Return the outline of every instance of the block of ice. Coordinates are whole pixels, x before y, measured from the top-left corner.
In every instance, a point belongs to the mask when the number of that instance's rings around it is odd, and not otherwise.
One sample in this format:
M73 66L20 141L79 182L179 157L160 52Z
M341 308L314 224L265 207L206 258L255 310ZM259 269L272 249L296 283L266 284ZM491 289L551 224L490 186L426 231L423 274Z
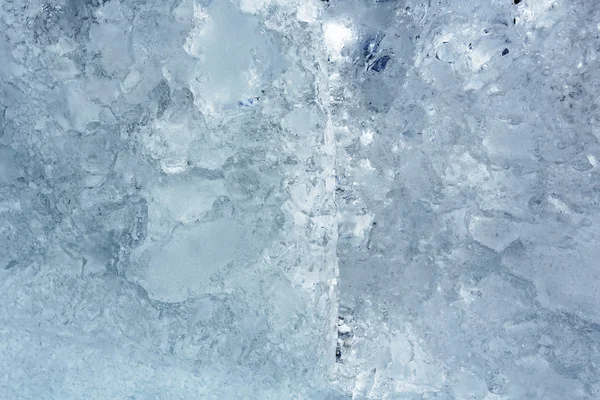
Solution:
M599 8L594 1L517 0L301 0L2 0L0 4L0 399L356 399L549 399L600 399L600 276L598 272L600 123Z
M321 5L315 1L311 12L303 1L250 8L235 1L172 1L160 3L64 0L51 5L36 1L23 6L9 0L1 5L0 126L2 130L0 158L1 278L2 359L0 366L0 398L330 398L337 396L328 381L335 358L335 323L337 316L333 166L333 141L325 133L329 115L322 31L314 18ZM302 25L295 17L302 9Z
M330 79L336 110L332 121L338 146L336 196L341 218L338 251L340 270L340 314L352 332L339 337L338 366L341 387L357 399L402 398L431 399L596 398L600 389L596 366L600 352L583 350L599 337L596 253L597 200L592 193L599 177L595 172L598 148L596 83L597 43L597 7L588 2L482 1L329 2L323 15L324 24L343 22L352 35L337 52L347 57L332 59ZM360 237L352 232L359 216L369 216L370 224Z

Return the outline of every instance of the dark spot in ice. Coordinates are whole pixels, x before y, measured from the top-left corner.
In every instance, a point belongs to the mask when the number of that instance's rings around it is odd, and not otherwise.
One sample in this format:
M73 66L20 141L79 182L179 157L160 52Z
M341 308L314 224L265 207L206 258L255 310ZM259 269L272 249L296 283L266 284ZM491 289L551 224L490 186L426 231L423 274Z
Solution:
M586 158L581 158L577 159L572 162L572 166L575 170L580 171L586 171L592 168L593 167Z
M150 91L149 95L150 99L156 102L156 108L157 106L156 114L157 118L161 118L171 102L171 93L170 88L168 83L164 78Z
M238 106L241 107L252 107L254 104L255 100L257 100L260 98L256 97L254 98L248 98L247 100L243 101L238 101Z
M336 349L336 362L341 362L341 356L342 356L341 352L341 348L339 344L337 344Z
M537 213L542 212L544 208L545 202L545 196L542 194L538 194L530 198L530 199L528 203L529 209Z
M5 267L4 269L7 270L11 269L15 266L17 265L17 261L13 260L11 260Z
M502 52L502 56L504 56L508 54L509 54L509 52L508 48L505 48Z
M513 3L516 5L522 2L522 0L513 0Z
M374 71L376 72L380 72L384 70L387 66L387 65L391 58L389 55L385 55L376 60L369 68L369 69Z

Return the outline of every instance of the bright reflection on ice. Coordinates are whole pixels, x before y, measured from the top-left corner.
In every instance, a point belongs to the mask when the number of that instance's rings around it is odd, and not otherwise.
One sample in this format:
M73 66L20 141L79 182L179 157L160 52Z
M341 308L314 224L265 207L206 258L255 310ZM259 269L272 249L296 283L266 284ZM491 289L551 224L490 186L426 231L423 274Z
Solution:
M342 59L342 51L344 47L352 41L353 37L352 30L347 26L339 22L329 22L324 25L324 31L325 43L331 59L333 61L338 61Z

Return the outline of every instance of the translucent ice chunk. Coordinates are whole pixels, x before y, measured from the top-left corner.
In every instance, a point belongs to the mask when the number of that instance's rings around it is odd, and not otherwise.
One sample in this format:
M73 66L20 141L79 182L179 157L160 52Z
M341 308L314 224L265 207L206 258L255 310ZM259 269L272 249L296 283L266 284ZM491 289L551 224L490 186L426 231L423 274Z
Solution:
M498 218L491 218L480 216L470 216L468 223L468 228L474 240L492 249L497 252L501 252L519 238L519 232L520 224Z
M163 245L150 248L143 253L142 259L146 266L140 273L139 282L148 292L151 297L164 302L175 303L200 295L220 291L216 274L227 274L234 265L238 268L243 268L248 264L255 263L260 260L261 248L264 239L249 227L230 219L220 219L213 222L208 222L195 226L177 228L170 239Z

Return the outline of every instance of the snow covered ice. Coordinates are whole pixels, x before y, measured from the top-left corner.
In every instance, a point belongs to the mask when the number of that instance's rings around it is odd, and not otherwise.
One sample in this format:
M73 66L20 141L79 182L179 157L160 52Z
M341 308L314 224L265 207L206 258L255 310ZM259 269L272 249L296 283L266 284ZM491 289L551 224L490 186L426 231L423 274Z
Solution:
M588 0L165 0L0 0L0 399L412 399L551 400L600 398L600 3Z

